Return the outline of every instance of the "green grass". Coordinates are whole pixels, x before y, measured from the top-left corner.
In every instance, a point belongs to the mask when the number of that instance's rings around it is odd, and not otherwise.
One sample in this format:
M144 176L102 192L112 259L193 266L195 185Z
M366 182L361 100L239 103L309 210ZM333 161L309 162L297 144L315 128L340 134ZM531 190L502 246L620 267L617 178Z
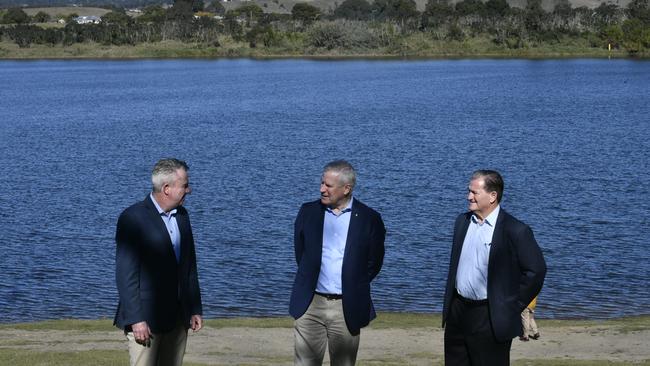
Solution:
M42 330L84 331L92 332L101 331L106 331L117 330L112 324L112 320L107 319L91 320L67 319L63 320L51 320L26 323L18 323L0 324L0 330L5 329L14 329L31 331Z
M4 348L0 348L0 365L25 366L84 366L88 365L103 366L118 366L128 365L128 353L125 351L116 351L98 350L78 352L40 352L31 350Z
M596 327L599 326L616 326L618 331L625 332L637 331L650 329L650 316L646 315L638 316L623 317L614 319L600 320L554 319L545 319L537 320L537 323L542 327L557 327L580 326Z
M31 346L40 340L25 338L17 339L3 337L0 341L0 365L23 366L46 366L128 365L128 351L124 350L101 350L70 352L42 351L34 350ZM67 319L69 320L53 320L30 323L6 324L0 325L0 333L4 330L42 331L53 330L64 331L93 332L116 331L110 319L88 320ZM591 327L596 331L603 326L617 332L630 332L650 329L650 316L636 316L605 320L537 320L541 328ZM398 328L402 329L417 328L439 328L441 324L440 314L400 313L380 313L370 326L374 329ZM253 318L231 318L209 319L204 322L207 327L219 328L238 327L267 328L291 328L294 320L288 317ZM517 360L512 362L513 366L629 366L635 365L650 366L650 359L636 363L632 362L595 360L578 360L561 358L546 360ZM391 366L403 365L414 360L420 360L424 363L432 365L443 365L442 354L428 353L404 356L387 355L373 360L361 360L357 363L361 366ZM256 364L290 363L292 357L288 357L262 359ZM199 363L184 363L189 366L205 366ZM219 354L214 354L215 363L219 361Z
M128 365L128 353L124 351L114 351L98 350L78 352L39 352L32 350L0 348L0 364L16 366L84 366L88 365L101 366L119 366ZM643 366L650 366L650 361L644 361L640 363L591 360L568 360L554 359L552 360L517 360L512 362L512 366L626 366L630 365ZM397 366L404 365L406 361L400 358L387 357L373 360L360 360L357 365L364 366ZM433 365L444 365L440 355L427 354L420 357ZM284 362L290 361L290 358L270 359L261 364ZM204 366L205 364L184 362L185 366ZM219 361L217 356L215 361Z
M370 327L376 329L400 328L402 329L428 327L440 327L441 323L441 319L440 314L402 313L379 313L377 318L371 322ZM248 318L232 318L210 319L205 321L205 325L214 328L241 327L266 328L293 328L293 318L287 317Z
M401 328L402 329L429 327L441 327L441 314L410 313L379 313L376 319L371 322L370 327L374 329Z
M96 331L109 331L117 329L112 325L112 320L108 319L91 320L65 319L63 320L54 320L26 323L16 323L0 324L0 329L39 330L51 330ZM650 329L650 316L646 315L603 320L579 320L569 319L565 320L549 319L537 319L538 324L544 328L578 326L590 327L605 326L615 326L619 332L629 332ZM441 315L428 313L395 313L385 312L378 314L377 318L371 322L370 327L374 329L401 328L401 329L433 327L434 328L441 327ZM216 328L239 327L266 328L293 328L293 319L289 317L267 317L261 318L247 317L231 318L205 319L205 326Z
M244 317L242 318L231 318L209 319L204 322L206 326L214 328L227 328L231 327L238 328L242 327L263 328L293 328L293 319L289 317L270 317L262 318Z
M577 360L571 359L565 360L561 359L541 360L527 360L523 359L510 362L512 366L626 366L630 365L641 366L650 366L650 361L644 361L640 363L594 360Z

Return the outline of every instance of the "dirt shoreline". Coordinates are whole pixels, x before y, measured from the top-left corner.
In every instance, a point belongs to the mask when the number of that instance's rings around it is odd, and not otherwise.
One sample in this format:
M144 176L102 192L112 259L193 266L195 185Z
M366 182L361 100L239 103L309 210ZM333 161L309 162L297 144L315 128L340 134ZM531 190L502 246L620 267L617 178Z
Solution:
M539 340L526 342L513 340L512 360L559 360L566 361L592 360L650 364L650 327L645 319L638 325L633 321L625 323L607 322L584 322L566 321L566 326L560 321L539 322L542 336ZM185 362L212 365L293 365L293 335L291 327L263 327L247 326L225 327L208 325L198 333L190 334ZM443 330L439 327L425 326L401 329L397 327L368 327L362 330L359 360L361 364L398 365L424 365L441 364L443 348ZM0 348L29 350L39 352L76 352L97 350L124 351L126 361L126 344L120 330L62 330L44 329L26 330L5 325L0 331Z

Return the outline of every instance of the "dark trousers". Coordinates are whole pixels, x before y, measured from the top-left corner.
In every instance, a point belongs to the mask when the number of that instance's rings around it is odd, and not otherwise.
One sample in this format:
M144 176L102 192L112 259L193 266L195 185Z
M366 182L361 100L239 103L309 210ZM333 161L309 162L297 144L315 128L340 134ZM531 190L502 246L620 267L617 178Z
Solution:
M512 340L505 342L498 342L495 338L493 333L489 315L489 310L487 302L481 303L472 303L463 301L456 295L451 303L449 314L445 327L444 342L445 366L508 366Z

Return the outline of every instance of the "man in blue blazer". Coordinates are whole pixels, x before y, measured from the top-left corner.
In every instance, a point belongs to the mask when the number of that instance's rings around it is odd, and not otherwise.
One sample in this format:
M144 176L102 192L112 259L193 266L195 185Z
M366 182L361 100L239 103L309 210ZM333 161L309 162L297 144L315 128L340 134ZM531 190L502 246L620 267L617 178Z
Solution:
M320 199L302 205L295 221L294 241L295 255L298 266L290 301L290 313L296 320L294 326L295 365L321 365L328 346L331 364L338 366L355 364L359 344L360 330L376 317L370 293L370 283L381 270L384 254L385 227L380 214L351 196L356 180L356 174L351 164L342 159L325 165L321 179Z
M144 199L123 211L118 220L116 234L116 281L119 297L119 302L114 324L125 332L129 344L130 364L140 366L168 365L181 366L184 355L188 328L198 331L202 326L202 307L193 237L188 213L182 205L191 190L187 173L189 169L185 162L175 159L161 159L154 167L152 174L153 192Z
M500 206L504 186L502 177L498 172L490 170L477 170L472 176L468 190L469 212L459 215L455 224L449 271L443 308L443 315L445 364L451 366L498 366L509 365L509 356L512 339L522 332L520 317L521 312L541 290L546 272L546 265L541 251L529 226L505 212Z

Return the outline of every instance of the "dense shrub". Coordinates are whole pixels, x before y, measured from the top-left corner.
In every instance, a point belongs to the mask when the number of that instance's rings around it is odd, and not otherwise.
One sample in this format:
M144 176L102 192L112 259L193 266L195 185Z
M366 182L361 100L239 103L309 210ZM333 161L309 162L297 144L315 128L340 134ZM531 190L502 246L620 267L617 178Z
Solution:
M317 48L325 48L329 50L337 48L345 49L366 48L374 48L380 46L382 42L376 33L363 22L346 20L341 19L333 21L323 21L315 23L307 30L307 40L308 44Z

